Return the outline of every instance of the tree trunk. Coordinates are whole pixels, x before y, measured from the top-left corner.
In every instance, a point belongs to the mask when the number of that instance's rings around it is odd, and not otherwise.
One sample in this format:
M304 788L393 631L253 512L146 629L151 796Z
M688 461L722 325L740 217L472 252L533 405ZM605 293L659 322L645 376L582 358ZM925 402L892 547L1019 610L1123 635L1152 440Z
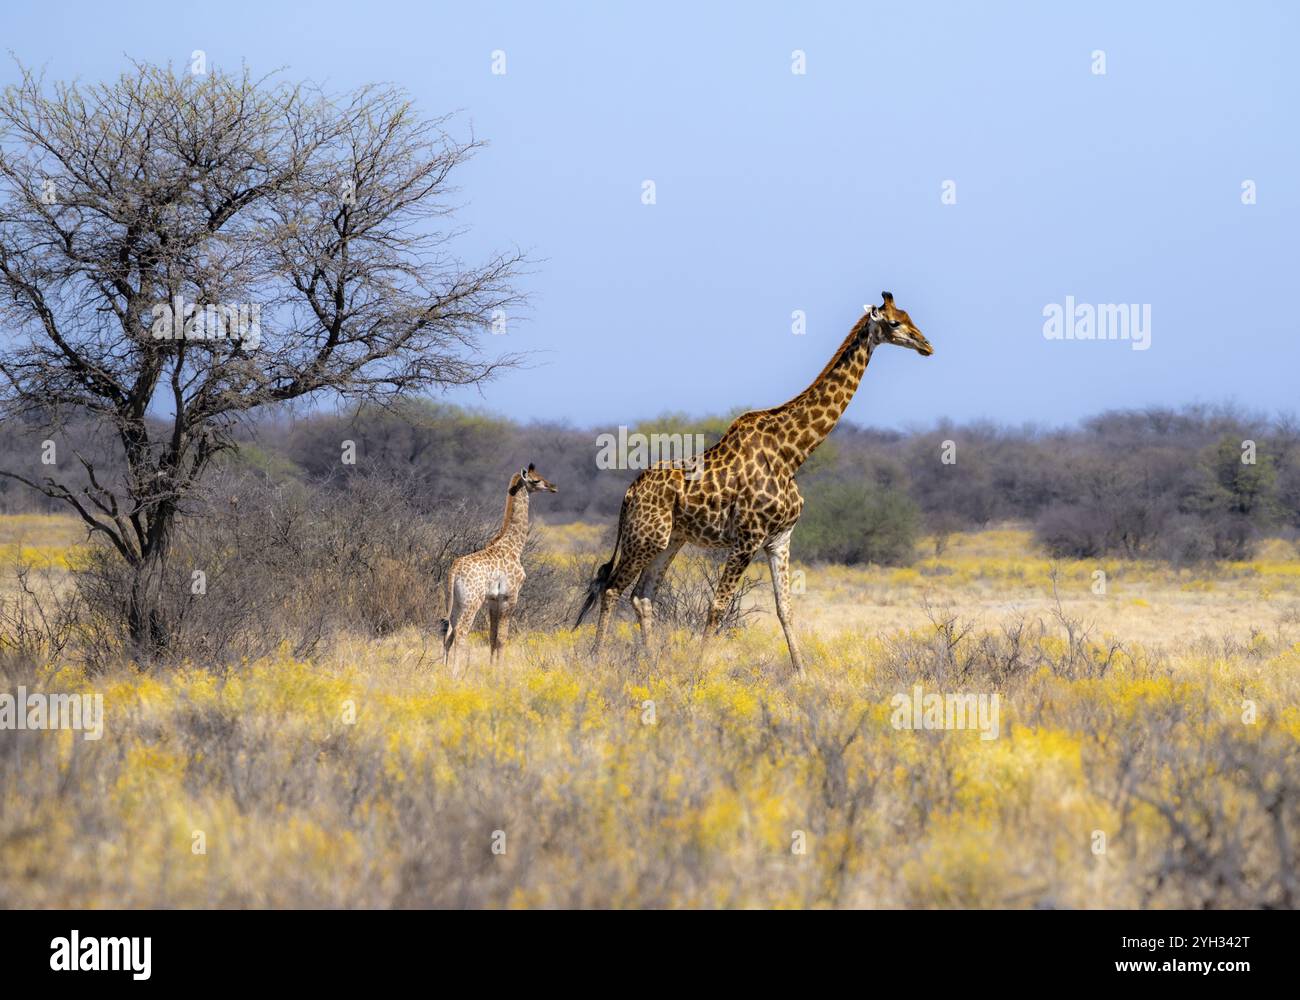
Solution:
M127 606L127 623L130 640L137 654L144 660L153 660L166 649L170 640L170 624L164 599L164 584L167 552L172 525L171 511L159 511L151 521L147 551L134 566Z

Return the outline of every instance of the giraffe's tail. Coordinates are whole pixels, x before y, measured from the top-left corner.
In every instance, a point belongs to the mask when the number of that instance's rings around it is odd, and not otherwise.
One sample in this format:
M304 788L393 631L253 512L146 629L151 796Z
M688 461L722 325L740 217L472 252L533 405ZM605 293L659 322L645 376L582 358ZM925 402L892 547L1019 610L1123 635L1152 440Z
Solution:
M587 596L573 627L574 631L580 627L585 617L603 593L612 574L621 544L624 521L627 505L627 498L625 497L620 513L614 550L609 560L598 568L595 576L589 584Z
M610 560L600 567L589 585L587 596L574 624L574 630L580 627L585 617L603 592L612 570L616 556L612 556Z

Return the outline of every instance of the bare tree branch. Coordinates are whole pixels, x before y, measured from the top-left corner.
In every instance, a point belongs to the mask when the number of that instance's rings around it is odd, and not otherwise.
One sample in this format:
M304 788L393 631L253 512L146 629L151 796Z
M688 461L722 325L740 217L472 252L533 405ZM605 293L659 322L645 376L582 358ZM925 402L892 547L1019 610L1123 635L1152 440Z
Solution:
M168 68L137 62L113 83L53 86L20 65L19 79L0 99L0 417L39 423L90 417L113 429L126 468L121 482L104 481L79 453L80 481L14 479L67 504L141 570L142 589L166 553L168 534L215 454L232 446L231 429L243 415L268 404L326 396L377 402L434 387L482 383L519 358L483 356L479 339L487 323L520 301L511 288L524 259L517 250L472 266L454 256L450 177L481 145L451 137L448 118L422 119L400 89L372 86L341 97L242 73L179 74ZM143 589L134 636L150 629Z

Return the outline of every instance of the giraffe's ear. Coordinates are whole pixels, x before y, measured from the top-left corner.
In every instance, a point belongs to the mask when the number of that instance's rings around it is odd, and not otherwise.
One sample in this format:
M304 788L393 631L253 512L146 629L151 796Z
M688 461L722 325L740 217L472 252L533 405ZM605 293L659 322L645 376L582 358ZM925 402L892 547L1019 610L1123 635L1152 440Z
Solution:
M529 467L521 469L520 474L520 478L526 480L528 477L528 473L532 468L531 464Z

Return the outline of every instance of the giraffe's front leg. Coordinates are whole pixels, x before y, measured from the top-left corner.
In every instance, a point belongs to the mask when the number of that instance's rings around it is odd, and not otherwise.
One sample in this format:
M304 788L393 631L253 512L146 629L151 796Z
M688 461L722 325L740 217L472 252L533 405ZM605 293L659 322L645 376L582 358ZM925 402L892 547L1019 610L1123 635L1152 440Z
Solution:
M790 539L793 528L783 532L771 541L766 547L773 586L777 613L785 635L793 669L799 675L804 674L804 664L794 631L794 626L791 608L790 591L789 556Z
M758 546L749 544L740 544L732 549L724 565L708 616L703 637L705 645L711 636L717 633L723 619L731 605L738 587Z

